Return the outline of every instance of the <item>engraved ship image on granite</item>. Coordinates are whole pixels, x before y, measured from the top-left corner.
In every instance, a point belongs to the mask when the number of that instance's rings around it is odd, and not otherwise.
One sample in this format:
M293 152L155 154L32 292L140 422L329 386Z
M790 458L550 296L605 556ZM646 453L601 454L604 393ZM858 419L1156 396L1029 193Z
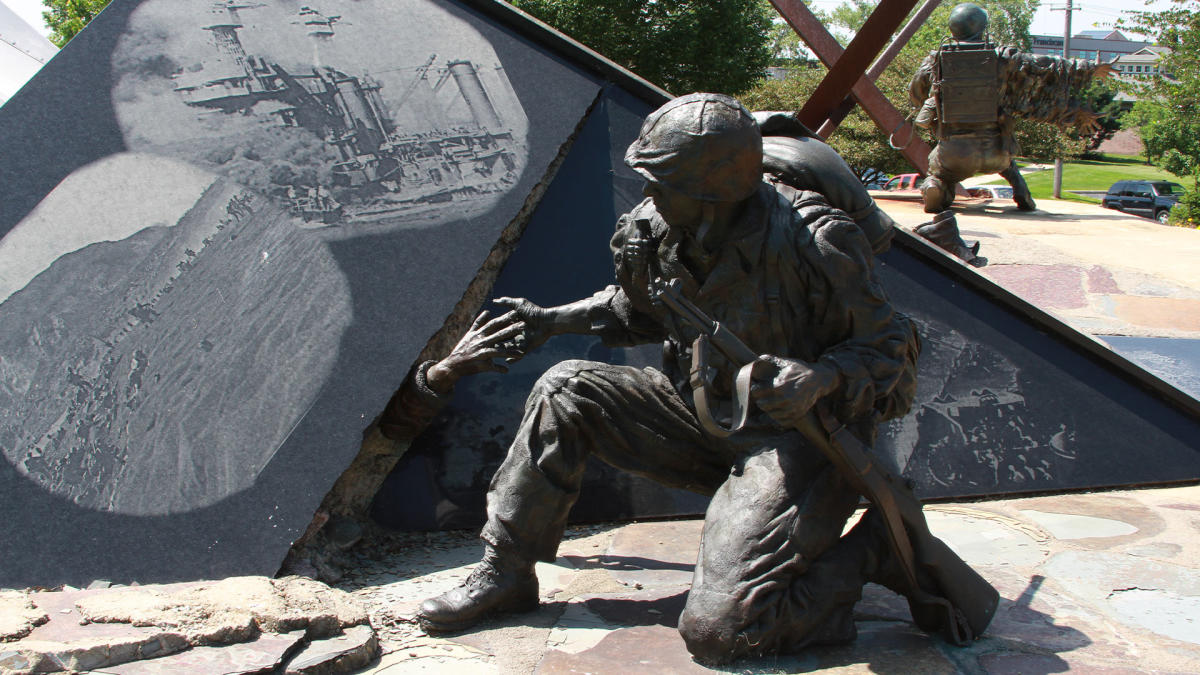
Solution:
M388 97L384 83L368 74L355 75L321 61L321 47L333 40L341 16L327 16L310 6L302 6L292 24L300 26L312 44L312 66L304 71L289 70L269 56L248 53L238 33L247 27L240 14L264 5L228 0L211 5L210 22L202 26L214 51L196 69L175 74L175 93L189 106L228 115L269 116L279 127L307 129L335 153L316 174L323 182L275 184L267 191L287 205L293 216L316 225L372 220L425 205L467 200L506 190L518 178L519 155L526 151L493 103L480 68L468 59L448 59L439 66L436 52L419 66L396 68L391 71L412 71L404 88ZM510 87L499 64L489 75L495 90ZM418 123L399 124L396 113L409 107ZM447 124L453 111L461 118L465 107L467 123Z

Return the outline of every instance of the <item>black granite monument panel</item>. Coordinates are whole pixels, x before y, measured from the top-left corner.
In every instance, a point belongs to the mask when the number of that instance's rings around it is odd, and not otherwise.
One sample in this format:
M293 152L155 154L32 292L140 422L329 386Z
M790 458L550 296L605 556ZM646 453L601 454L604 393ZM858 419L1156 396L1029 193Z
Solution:
M1200 478L1200 415L1165 401L1144 384L1158 379L1136 367L1118 368L1116 357L1103 358L1079 346L1089 340L1064 324L1034 319L1018 299L907 234L899 233L894 248L882 257L882 277L895 306L918 321L923 340L918 396L910 415L882 427L878 455L915 481L920 497L940 499L1183 481ZM551 341L504 376L486 375L461 383L452 404L416 442L379 493L373 513L379 522L403 529L473 528L483 523L485 491L511 440L533 381L551 365L567 358L584 358L659 366L659 349L608 350L595 339L567 335ZM581 298L613 281L612 259L607 244L616 216L641 200L642 179L623 165L623 152L636 135L642 117L655 106L613 87L589 121L494 288L496 295L527 297L546 306ZM703 514L707 499L664 487L593 461L572 517L574 521Z
M2 208L0 219L0 513L0 586L87 582L96 578L142 582L274 572L291 542L304 530L321 498L360 447L362 436L431 335L438 330L502 232L515 219L600 92L600 80L463 5L441 0L365 0L328 7L283 0L198 2L182 0L117 0L0 111Z
M909 415L888 425L876 450L883 456L893 458L916 483L919 495L929 499L1179 482L1200 479L1200 403L1105 350L1103 346L1041 314L959 264L935 261L943 255L903 232L883 259L882 276L894 304L918 322L923 342L916 401Z
M384 484L374 503L373 518L382 524L395 528L425 530L475 527L483 522L485 489L506 453L521 419L524 404L536 379L555 363L575 358L658 367L662 349L654 344L631 349L609 349L594 337L568 335L554 338L503 375L483 374L458 383L453 401L414 444ZM642 179L623 164L623 152L653 107L616 87L610 87L587 121L493 288L494 296L526 297L545 306L569 303L615 282L608 243L618 216L642 201ZM594 460L589 466L572 518L579 522L703 512L708 499L680 490L670 489Z

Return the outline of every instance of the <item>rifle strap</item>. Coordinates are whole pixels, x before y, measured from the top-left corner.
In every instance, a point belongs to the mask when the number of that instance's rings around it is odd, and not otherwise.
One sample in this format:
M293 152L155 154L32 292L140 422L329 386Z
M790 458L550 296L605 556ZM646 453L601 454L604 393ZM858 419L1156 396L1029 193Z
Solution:
M778 213L772 213L767 220L767 233L764 239L763 261L764 265L764 277L763 282L765 309L770 321L773 353L777 355L789 354L788 336L783 323L782 281L780 259L782 248L787 245L785 228L778 221ZM790 205L795 193L791 186L776 184L776 189L784 199L788 199L789 203L787 214L789 220L795 217Z
M710 345L708 337L702 333L694 342L692 348L692 365L689 377L689 383L692 388L694 406L701 426L710 433L720 438L726 438L744 428L751 410L750 391L754 368L758 361L753 361L742 366L738 371L734 380L734 395L732 401L732 425L726 429L715 417L709 390L712 380L712 371L708 363L708 357Z

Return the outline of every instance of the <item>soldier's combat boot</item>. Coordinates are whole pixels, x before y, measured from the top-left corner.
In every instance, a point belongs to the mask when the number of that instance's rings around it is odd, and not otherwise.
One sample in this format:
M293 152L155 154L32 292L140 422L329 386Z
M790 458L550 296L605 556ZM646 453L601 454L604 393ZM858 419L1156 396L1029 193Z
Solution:
M1008 181L1014 190L1013 198L1016 203L1019 210L1026 211L1032 211L1036 210L1036 204L1029 190L1027 185L1014 162L1009 168L1000 172L1000 175Z
M920 188L924 204L924 211L928 213L939 213L949 209L955 198L954 184L948 185L936 176L930 175L923 182Z
M495 551L489 545L483 559L461 586L424 601L419 608L416 618L420 626L428 633L441 633L463 630L494 614L528 612L538 608L538 583L532 564L518 559L513 555Z
M967 242L962 239L954 212L947 210L940 213L930 222L915 227L914 232L970 265L980 267L986 265L987 260L977 255L980 245L978 241Z

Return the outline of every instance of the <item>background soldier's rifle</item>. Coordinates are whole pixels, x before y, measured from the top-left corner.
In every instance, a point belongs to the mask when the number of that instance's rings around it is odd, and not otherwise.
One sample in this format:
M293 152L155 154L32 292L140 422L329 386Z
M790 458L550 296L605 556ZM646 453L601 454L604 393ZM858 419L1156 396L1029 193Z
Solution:
M921 505L909 489L875 461L871 450L834 417L820 401L794 428L822 453L877 510L883 519L890 545L903 572L913 616L918 625L927 630L943 629L950 642L963 645L980 636L993 617L999 598L997 591L929 530ZM700 333L693 344L690 380L699 421L706 430L723 438L737 432L745 423L750 410L749 387L759 355L733 334L682 295L680 281L656 279L650 285L651 300L669 309L677 317ZM732 427L723 427L712 415L708 389L713 376L707 362L710 343L740 369L735 379Z

